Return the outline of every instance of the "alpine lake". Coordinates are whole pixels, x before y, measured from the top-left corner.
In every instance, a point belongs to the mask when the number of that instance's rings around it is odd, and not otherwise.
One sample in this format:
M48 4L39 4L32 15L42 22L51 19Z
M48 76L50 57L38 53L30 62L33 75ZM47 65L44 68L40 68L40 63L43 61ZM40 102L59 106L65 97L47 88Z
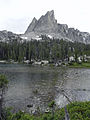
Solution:
M8 87L6 90L4 97L4 104L2 104L6 107L13 107L13 111L16 112L20 110L25 111L31 113L33 113L38 109L43 112L48 109L48 103L50 103L53 99L59 108L63 107L70 102L77 101L90 101L90 69L86 68L77 68L59 67L40 66L39 65L35 66L28 65L24 64L0 64L0 74L5 74L7 78L9 81Z

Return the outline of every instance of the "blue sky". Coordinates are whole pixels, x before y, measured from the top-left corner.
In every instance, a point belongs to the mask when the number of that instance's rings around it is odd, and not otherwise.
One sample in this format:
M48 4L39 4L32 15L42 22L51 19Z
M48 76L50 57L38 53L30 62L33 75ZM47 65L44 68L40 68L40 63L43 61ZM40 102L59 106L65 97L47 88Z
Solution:
M31 21L32 21L33 17L36 17L38 19L48 11L53 10L54 10L55 14L55 18L57 19L57 22L62 24L66 24L70 27L73 27L80 30L81 31L90 32L90 0L0 0L0 30L8 30L17 33L24 33Z

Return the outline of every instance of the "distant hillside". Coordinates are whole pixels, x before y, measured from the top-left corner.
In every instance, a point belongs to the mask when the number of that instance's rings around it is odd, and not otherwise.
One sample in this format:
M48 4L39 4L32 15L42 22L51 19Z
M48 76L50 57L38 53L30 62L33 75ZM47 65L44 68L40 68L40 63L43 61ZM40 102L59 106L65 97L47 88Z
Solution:
M20 40L21 39L19 35L16 34L9 31L3 30L4 31L0 31L0 42L6 42L16 40Z

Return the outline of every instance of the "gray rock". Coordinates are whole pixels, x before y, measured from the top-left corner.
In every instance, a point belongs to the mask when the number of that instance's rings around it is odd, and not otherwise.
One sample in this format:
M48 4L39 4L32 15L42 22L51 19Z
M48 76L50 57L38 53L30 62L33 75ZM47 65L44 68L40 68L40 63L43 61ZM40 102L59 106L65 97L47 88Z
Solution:
M20 35L18 35L9 31L3 30L4 31L0 31L0 42L8 42L14 40L19 40L20 42L21 37L20 39Z
M48 33L55 32L57 28L58 27L57 22L55 19L54 15L54 11L53 10L51 11L46 13L45 16L41 16L41 17L38 21L36 27L34 29L35 32L39 32Z
M34 29L37 23L37 19L34 17L31 23L28 27L25 33L28 33L34 31Z

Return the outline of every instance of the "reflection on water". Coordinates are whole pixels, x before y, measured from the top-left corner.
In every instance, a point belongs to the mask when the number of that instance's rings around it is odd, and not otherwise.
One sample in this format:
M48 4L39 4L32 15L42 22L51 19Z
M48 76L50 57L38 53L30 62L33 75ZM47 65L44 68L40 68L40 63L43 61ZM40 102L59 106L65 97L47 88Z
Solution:
M71 101L76 101L76 100L80 101L85 100L90 100L90 69L81 69L65 68L53 67L43 66L45 67L39 66L20 65L4 64L2 65L0 65L0 73L2 73L6 75L9 80L8 90L6 91L5 100L5 105L8 106L13 106L15 109L15 111L22 109L22 110L29 111L37 109L39 107L43 112L47 107L49 102L54 99L59 107L63 107L63 106ZM27 106L31 105L32 107L30 108Z

